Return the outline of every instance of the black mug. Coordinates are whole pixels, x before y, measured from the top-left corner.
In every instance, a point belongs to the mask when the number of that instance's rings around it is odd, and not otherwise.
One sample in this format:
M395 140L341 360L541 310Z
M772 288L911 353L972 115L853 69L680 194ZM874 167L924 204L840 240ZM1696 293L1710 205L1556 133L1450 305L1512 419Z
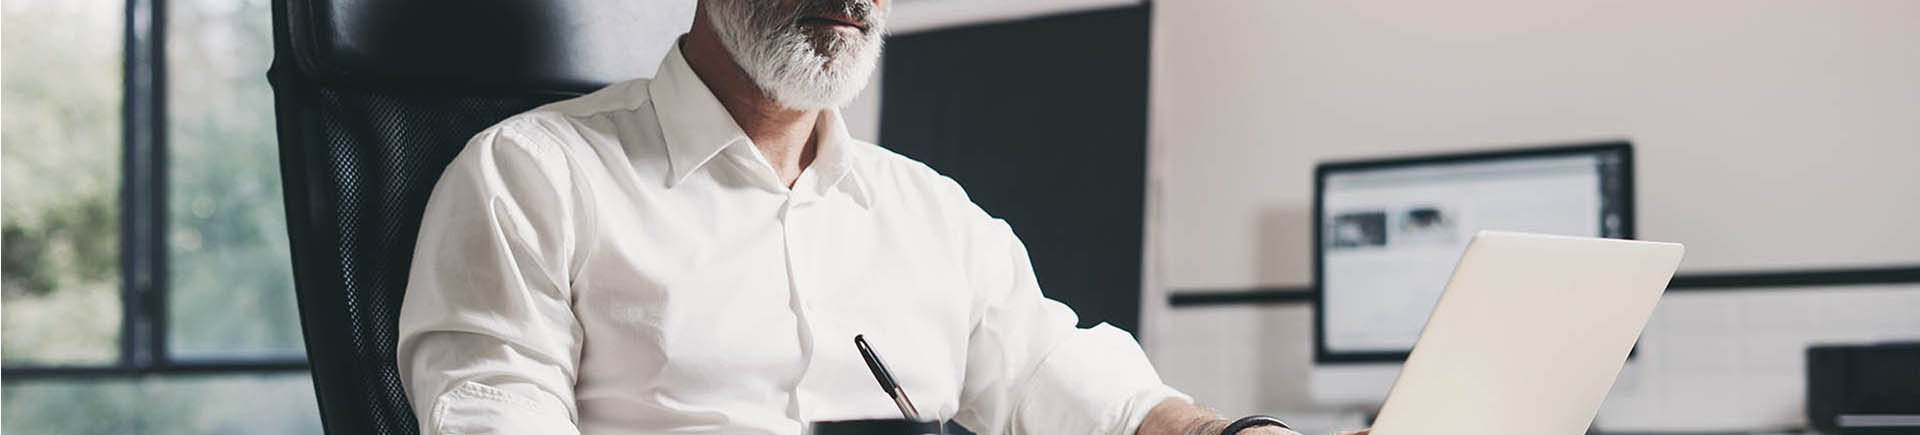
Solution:
M838 421L818 421L810 423L807 434L812 435L942 435L942 424L937 421L919 421L900 418L889 419L842 420Z

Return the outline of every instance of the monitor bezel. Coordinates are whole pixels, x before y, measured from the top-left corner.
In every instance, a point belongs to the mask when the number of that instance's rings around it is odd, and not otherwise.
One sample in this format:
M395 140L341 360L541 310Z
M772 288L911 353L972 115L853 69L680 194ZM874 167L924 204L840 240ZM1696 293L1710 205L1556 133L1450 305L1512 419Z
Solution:
M1564 144L1511 146L1507 147L1380 158L1329 161L1316 164L1314 174L1312 247L1313 275L1310 287L1313 318L1314 362L1318 364L1403 362L1411 351L1334 351L1327 346L1325 326L1324 287L1324 196L1327 177L1334 173L1465 162L1478 163L1505 160L1562 156L1619 154L1620 160L1622 239L1636 239L1635 214L1634 152L1630 139L1613 140Z

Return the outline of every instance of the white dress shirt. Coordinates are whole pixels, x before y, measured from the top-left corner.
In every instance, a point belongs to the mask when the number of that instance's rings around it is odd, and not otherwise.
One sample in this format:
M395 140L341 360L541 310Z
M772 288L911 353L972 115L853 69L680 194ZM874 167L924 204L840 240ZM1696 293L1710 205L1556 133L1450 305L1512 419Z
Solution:
M958 184L920 163L848 136L835 110L823 112L816 125L817 157L789 189L675 48L652 79L626 82L512 117L477 135L444 171L425 210L399 326L398 368L424 433L602 434L649 433L798 434L814 420L899 417L898 409L876 384L852 342L864 333L925 416L952 419L982 434L1132 434L1154 404L1183 396L1162 384L1131 335L1107 325L1078 330L1072 310L1041 295L1024 248L1007 226L972 204Z

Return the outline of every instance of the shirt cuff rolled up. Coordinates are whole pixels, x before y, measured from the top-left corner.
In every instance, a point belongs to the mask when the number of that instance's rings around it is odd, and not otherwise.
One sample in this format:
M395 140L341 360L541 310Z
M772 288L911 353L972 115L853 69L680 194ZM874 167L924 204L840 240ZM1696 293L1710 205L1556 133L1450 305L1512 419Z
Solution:
M1024 433L1073 434L1133 434L1153 407L1168 399L1191 400L1188 396L1164 384L1133 337L1123 330L1104 323L1089 329L1076 330L1049 352L1027 384L1025 394L1015 418Z
M471 381L467 381L439 396L433 405L431 414L425 416L423 434L512 434L516 433L579 434L565 406L550 396L528 385L516 385L503 389ZM521 394L530 391L534 394Z

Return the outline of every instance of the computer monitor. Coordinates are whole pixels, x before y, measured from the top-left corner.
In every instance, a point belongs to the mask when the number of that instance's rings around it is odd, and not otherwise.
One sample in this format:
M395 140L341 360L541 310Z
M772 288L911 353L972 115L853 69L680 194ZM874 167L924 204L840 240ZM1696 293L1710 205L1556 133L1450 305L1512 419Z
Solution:
M1468 241L1481 229L1594 237L1633 238L1632 152L1629 142L1602 143L1370 160L1323 163L1316 167L1314 316L1315 360L1319 363L1402 361L1407 357Z

